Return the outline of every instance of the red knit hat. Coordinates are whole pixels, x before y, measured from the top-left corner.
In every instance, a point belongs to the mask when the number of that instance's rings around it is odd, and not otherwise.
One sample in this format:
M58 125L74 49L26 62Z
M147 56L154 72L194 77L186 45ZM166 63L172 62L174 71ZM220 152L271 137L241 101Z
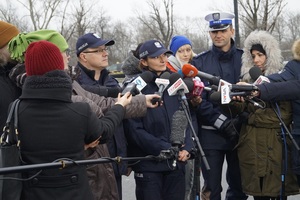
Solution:
M25 54L25 64L26 72L27 76L38 75L42 75L50 71L57 70L64 70L64 63L62 55L58 47L52 43L47 41L41 40L43 41L32 42L28 47Z

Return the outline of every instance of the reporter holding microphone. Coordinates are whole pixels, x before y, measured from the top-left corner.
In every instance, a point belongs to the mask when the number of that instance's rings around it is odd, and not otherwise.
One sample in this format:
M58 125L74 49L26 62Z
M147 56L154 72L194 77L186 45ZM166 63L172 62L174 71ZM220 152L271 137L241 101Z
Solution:
M31 43L26 50L25 57L25 65L27 77L23 86L19 111L18 127L20 135L20 145L22 158L25 164L36 164L53 162L67 158L75 161L84 159L84 146L93 143L97 144L99 139L104 140L112 135L114 130L124 117L125 111L124 107L130 103L132 97L128 94L118 99L114 106L110 109L102 119L99 119L87 103L80 102L74 103L71 98L72 94L72 81L70 77L64 70L64 59L62 54L57 46L45 40ZM85 166L76 166L60 169L45 169L34 178L24 182L22 195L21 199L94 199L88 183L88 178ZM37 173L36 171L23 172L23 178L28 178Z

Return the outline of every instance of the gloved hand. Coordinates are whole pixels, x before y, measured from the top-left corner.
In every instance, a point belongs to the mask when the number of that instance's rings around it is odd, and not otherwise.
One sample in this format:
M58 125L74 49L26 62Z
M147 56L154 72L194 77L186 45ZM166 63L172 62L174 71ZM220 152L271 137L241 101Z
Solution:
M231 119L227 119L225 120L220 128L221 133L223 137L227 138L232 141L235 140L237 140L239 136L239 129L240 121L238 117Z

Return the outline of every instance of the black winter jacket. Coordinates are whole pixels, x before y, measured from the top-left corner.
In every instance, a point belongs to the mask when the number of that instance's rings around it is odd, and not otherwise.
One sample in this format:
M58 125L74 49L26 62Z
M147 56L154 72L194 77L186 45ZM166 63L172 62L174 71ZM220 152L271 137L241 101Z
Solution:
M74 104L71 100L72 86L70 77L64 71L53 71L47 73L43 76L27 76L22 92L19 110L19 128L21 152L23 160L26 164L49 163L61 158L67 158L75 161L84 159L84 145L96 140L98 137L108 137L113 133L115 128L121 121L124 115L124 108L119 105L112 107L100 121L88 104L79 102ZM62 169L46 169L34 179L24 183L23 193L22 199L92 199L92 195L88 183L85 166L73 166ZM33 171L22 174L27 178L37 172Z

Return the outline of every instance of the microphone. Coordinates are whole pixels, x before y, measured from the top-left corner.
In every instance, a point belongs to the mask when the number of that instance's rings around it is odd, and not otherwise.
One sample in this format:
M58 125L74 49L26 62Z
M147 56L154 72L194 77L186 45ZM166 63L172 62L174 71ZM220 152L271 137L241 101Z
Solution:
M153 78L153 73L149 71L144 71L146 72L143 72L140 76L133 80L133 84L134 83L136 84L136 88L141 92L143 89L144 88L146 87L147 83L151 82Z
M198 69L192 65L190 64L184 64L181 69L183 74L188 77L192 77L199 76L201 78L209 80L209 82L213 85L219 85L220 78L204 72L198 71Z
M256 66L252 67L249 71L249 73L250 77L254 80L256 80L260 77L259 76L263 75L263 74L260 68Z
M184 143L185 139L185 134L188 123L188 121L183 110L178 110L173 114L171 124L171 133L169 138L171 145L172 145L170 149L166 150L162 150L158 156L157 155L157 159L160 161L168 159L174 159L172 165L175 169L176 165L176 160L178 156L179 151L179 147L180 149Z
M220 103L221 101L221 104L226 104L230 102L231 101L231 97L236 96L248 96L252 93L248 92L228 92L230 93L224 92L222 93L221 91L217 91L212 93L211 92L210 98L209 96L210 101Z
M193 87L194 85L192 92L192 96L200 96L202 93L204 89L204 84L199 77L194 77L193 80L193 84L194 82Z
M188 121L183 110L177 110L173 115L172 119L171 128L171 132L170 139L172 146L180 148L184 143L185 136L185 132L188 124Z
M138 77L131 82L126 84L122 91L121 95L123 95L127 92L129 92L134 96L140 93L145 86L146 88L147 83L148 83L153 79L153 75L152 72L149 71L145 71Z
M254 85L251 84L247 85L241 85L233 84L229 84L228 87L229 87L231 91L253 91L258 90L258 87Z
M155 82L159 89L155 94L157 94L162 97L162 95L164 91L169 84L170 80L169 82L170 73L169 72L165 72L159 77L161 78L156 78ZM159 102L160 104L161 98L154 98L151 100L152 104L156 104L156 102Z
M250 77L254 80L256 81L252 84L257 85L265 83L270 83L270 81L267 77L263 76L263 74L260 68L256 66L252 67L249 71Z
M180 74L176 73L172 73L170 76L170 86L167 91L168 91L169 96L171 96L178 95L178 94L182 96L182 97L185 96L184 93L188 93L189 91L188 87L187 86L181 77Z

